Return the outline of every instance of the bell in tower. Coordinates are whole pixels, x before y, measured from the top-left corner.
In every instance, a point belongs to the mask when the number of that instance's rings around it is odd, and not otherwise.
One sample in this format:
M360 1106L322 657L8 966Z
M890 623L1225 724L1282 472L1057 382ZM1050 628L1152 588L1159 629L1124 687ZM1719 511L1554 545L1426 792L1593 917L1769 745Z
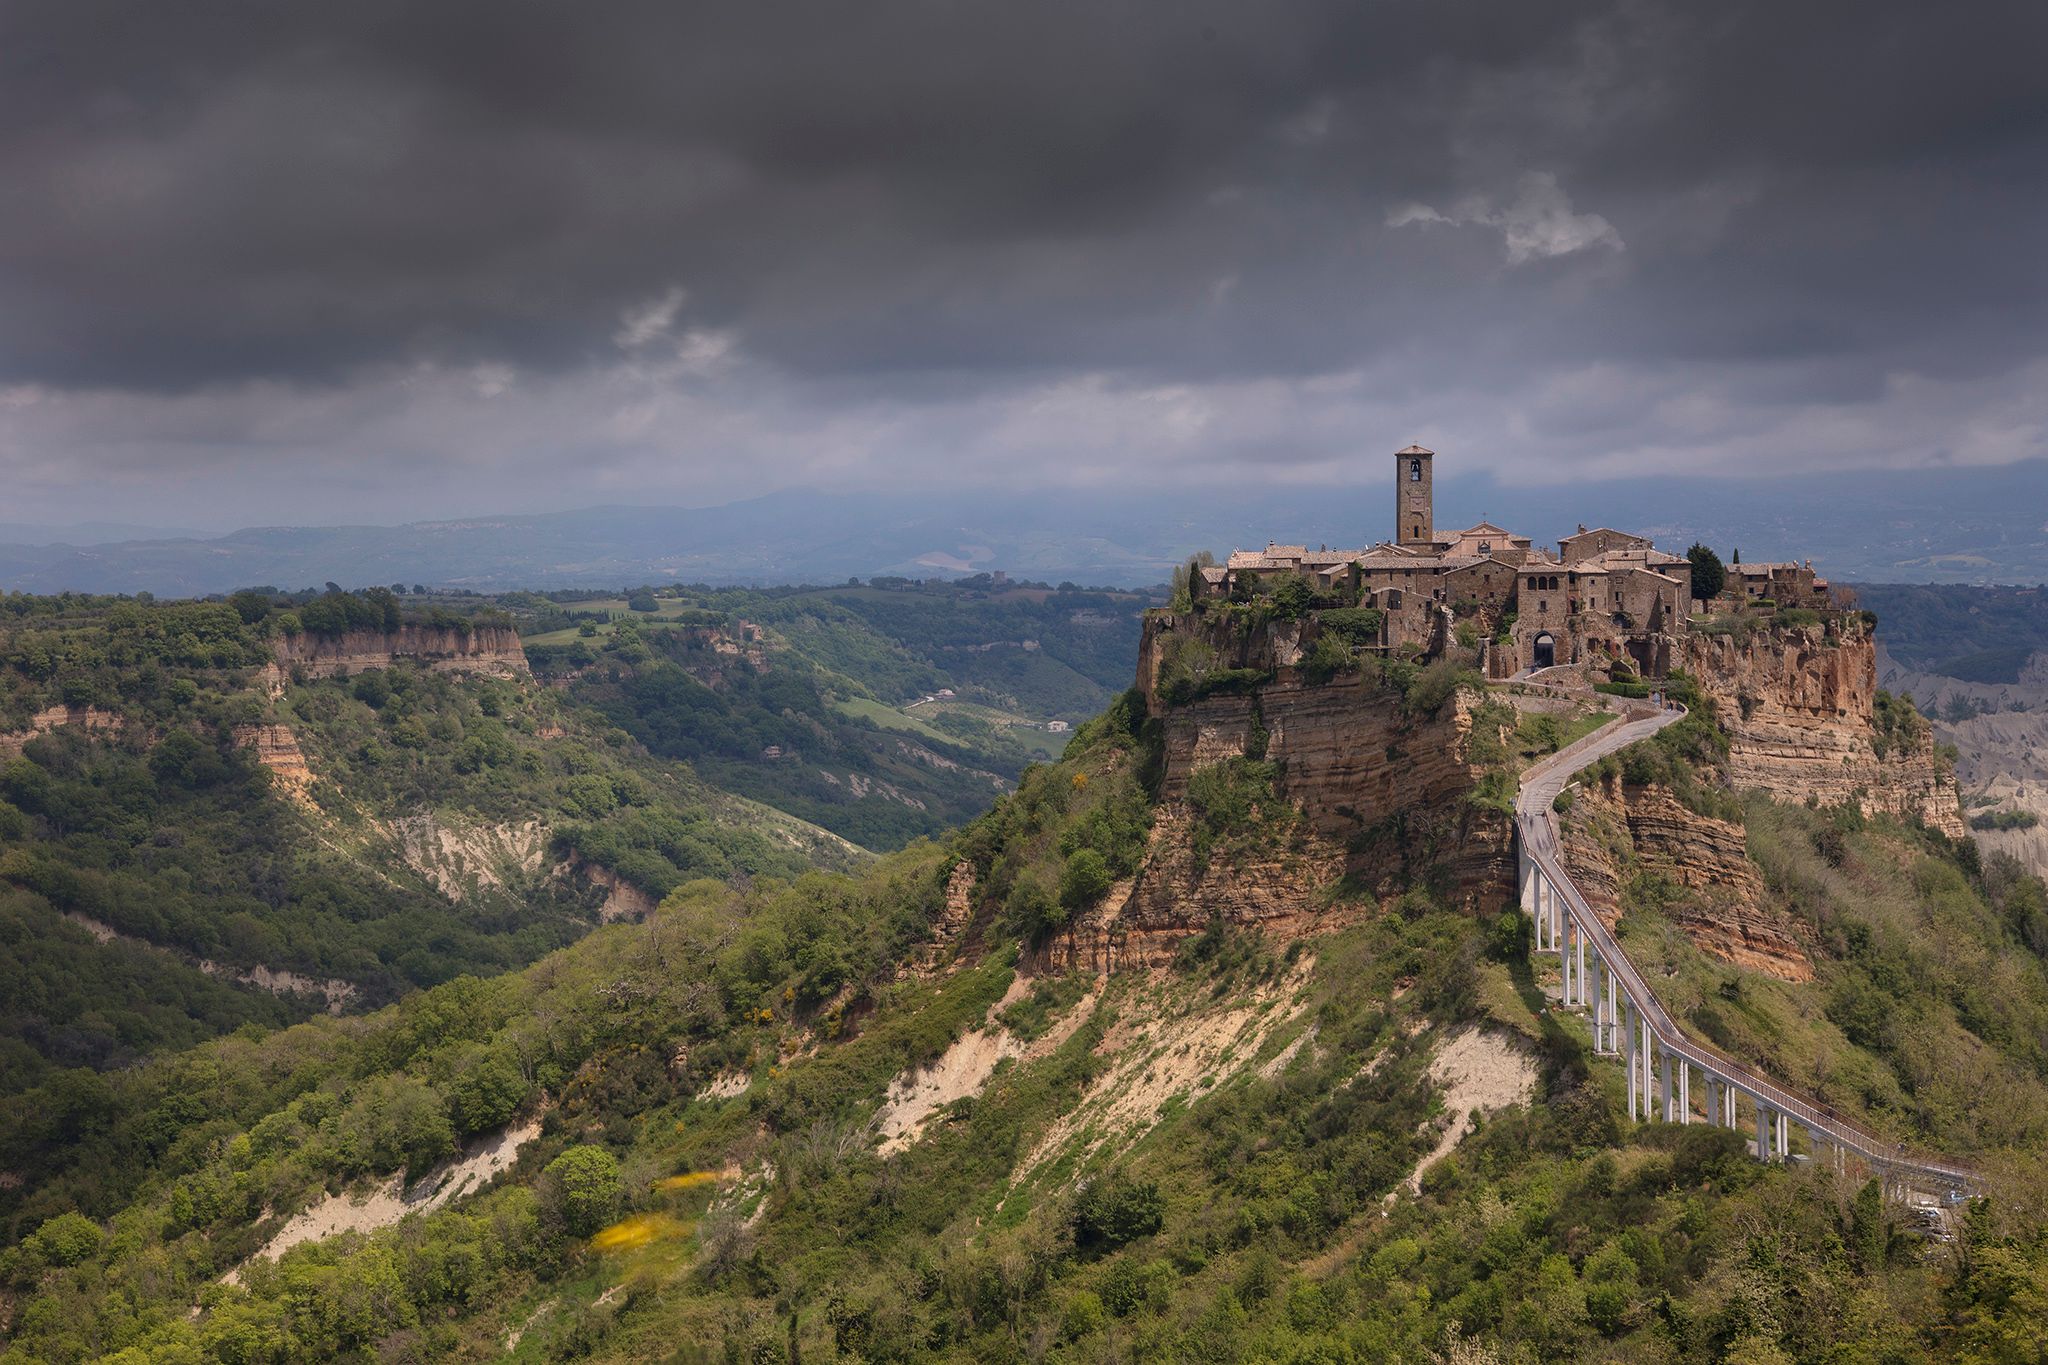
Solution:
M1396 528L1395 541L1405 547L1429 549L1434 547L1433 511L1433 451L1418 445L1412 445L1397 452Z

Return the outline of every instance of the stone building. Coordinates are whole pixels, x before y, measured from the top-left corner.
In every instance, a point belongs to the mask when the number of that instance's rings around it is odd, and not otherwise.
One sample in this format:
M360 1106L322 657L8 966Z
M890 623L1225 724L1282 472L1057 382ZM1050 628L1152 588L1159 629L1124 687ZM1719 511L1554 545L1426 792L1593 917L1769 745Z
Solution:
M1224 565L1203 567L1191 576L1191 592L1198 600L1262 597L1288 577L1305 581L1320 604L1375 607L1382 612L1381 652L1422 652L1456 636L1478 641L1492 677L1556 665L1626 663L1645 676L1662 676L1670 668L1693 608L1690 565L1685 557L1658 549L1647 536L1606 527L1580 528L1559 540L1555 554L1492 522L1440 534L1433 523L1433 451L1414 444L1395 453L1396 520L1393 538L1355 550L1270 543L1261 551L1235 551ZM1830 605L1830 590L1806 562L1730 566L1726 590L1711 606L1717 611Z

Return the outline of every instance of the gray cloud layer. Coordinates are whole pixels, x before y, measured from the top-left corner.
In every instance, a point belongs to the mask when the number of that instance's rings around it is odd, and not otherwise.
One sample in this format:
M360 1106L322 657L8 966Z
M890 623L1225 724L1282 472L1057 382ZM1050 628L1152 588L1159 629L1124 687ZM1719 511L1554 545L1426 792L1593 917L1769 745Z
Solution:
M0 18L0 460L13 516L312 520L423 513L645 499L707 501L780 487L1332 479L1414 437L1509 478L2007 461L2048 452L2042 251L2048 232L2047 11L2032 5L1797 4L1153 3L427 4L13 3Z

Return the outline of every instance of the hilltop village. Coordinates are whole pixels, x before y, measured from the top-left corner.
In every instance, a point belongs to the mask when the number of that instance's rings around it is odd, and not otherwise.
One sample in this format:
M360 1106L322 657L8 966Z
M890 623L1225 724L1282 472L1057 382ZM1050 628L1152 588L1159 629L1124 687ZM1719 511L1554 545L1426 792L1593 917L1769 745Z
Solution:
M1486 675L1497 679L1551 666L1619 663L1647 678L1668 674L1695 604L1689 558L1658 549L1644 534L1583 526L1560 540L1555 553L1489 521L1440 535L1433 517L1433 451L1413 444L1395 454L1395 537L1359 550L1269 543L1263 550L1236 550L1224 565L1192 565L1187 580L1192 601L1253 600L1294 581L1309 590L1316 605L1372 608L1379 614L1376 645L1381 653L1439 653L1458 636L1477 643ZM1721 592L1704 607L1714 615L1753 610L1829 609L1834 596L1809 561L1729 565Z

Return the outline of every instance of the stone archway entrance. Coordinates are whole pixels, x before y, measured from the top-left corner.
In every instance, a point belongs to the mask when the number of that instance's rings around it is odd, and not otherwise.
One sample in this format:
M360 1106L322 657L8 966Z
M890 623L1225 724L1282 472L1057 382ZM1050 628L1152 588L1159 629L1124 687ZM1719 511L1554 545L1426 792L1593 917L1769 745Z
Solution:
M1541 632L1535 638L1533 645L1533 668L1540 669L1552 667L1555 663L1555 644L1553 636L1548 632Z

